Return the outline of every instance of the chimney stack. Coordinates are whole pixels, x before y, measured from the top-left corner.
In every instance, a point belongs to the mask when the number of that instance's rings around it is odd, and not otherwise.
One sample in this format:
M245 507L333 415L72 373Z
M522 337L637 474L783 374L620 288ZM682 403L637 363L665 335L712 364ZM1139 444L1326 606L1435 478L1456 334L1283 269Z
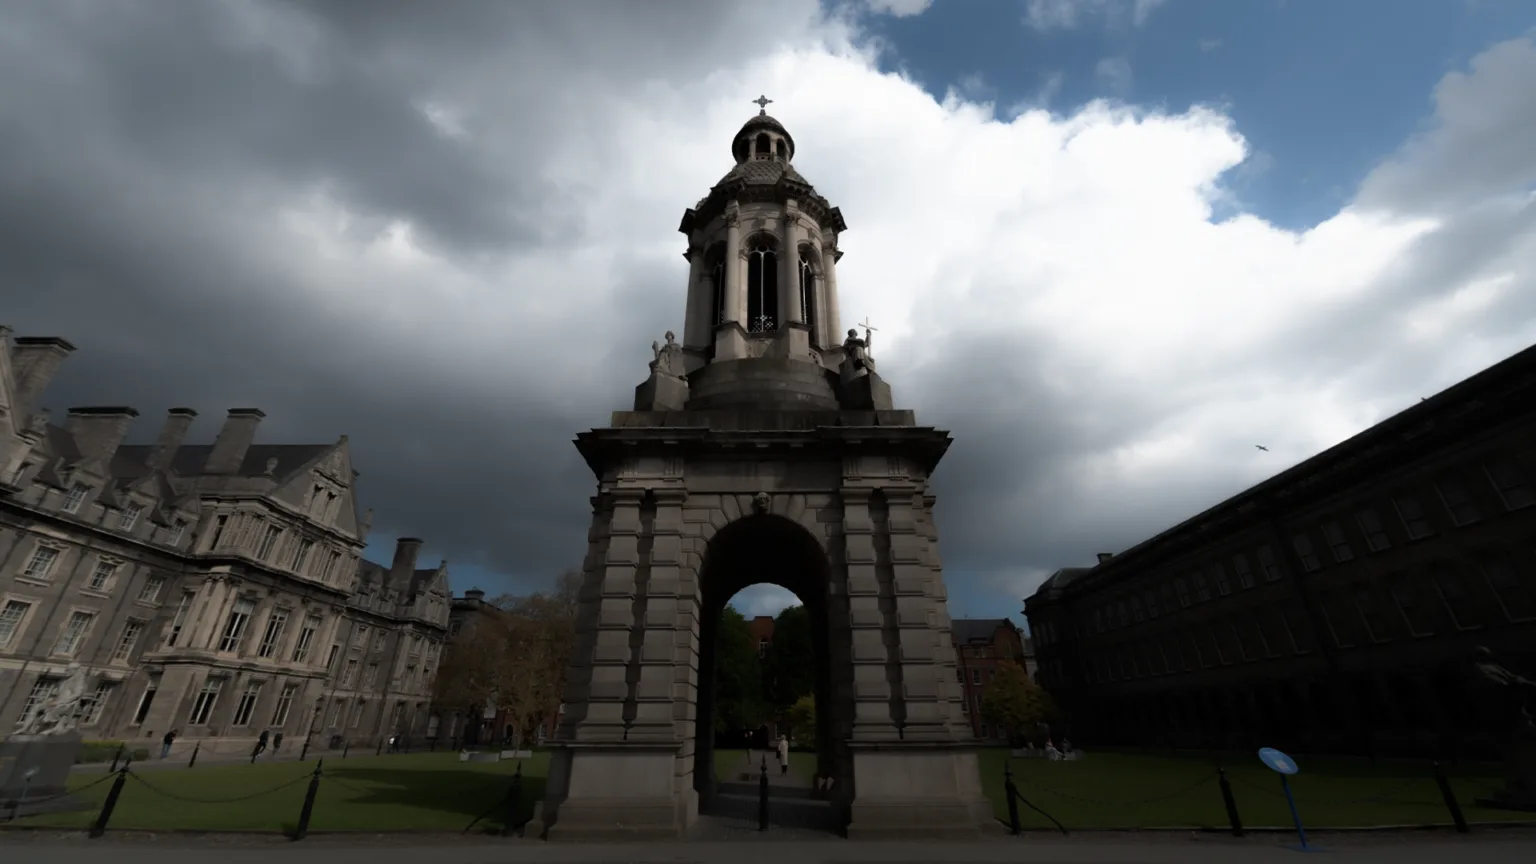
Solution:
M233 474L237 473L253 440L258 425L265 415L257 408L235 408L229 410L225 421L209 453L203 469L205 474Z
M56 337L20 337L13 340L12 364L17 390L16 398L19 405L30 411L37 400L50 384L64 358L75 350L74 346L66 340Z
M415 572L419 551L424 542L420 539L407 537L398 539L394 556L390 571L393 579L398 580L411 577Z
M66 428L73 439L83 458L110 461L121 444L138 412L130 407L78 407L69 409Z
M162 470L170 468L176 453L179 449L191 424L197 415L193 409L182 407L169 409L165 422L147 461L149 468Z
M1097 554L1098 564L1102 565L1107 562L1113 557L1113 553L1102 552Z

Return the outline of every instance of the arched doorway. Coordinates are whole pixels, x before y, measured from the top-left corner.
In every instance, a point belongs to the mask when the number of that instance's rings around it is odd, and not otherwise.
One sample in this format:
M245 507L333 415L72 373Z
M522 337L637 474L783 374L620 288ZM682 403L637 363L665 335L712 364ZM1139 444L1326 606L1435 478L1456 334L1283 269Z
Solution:
M805 528L786 518L768 513L745 516L720 529L707 544L700 576L700 613L698 688L695 712L694 779L701 814L735 812L732 785L742 778L721 777L715 754L718 672L719 626L726 606L741 590L756 585L775 585L792 593L805 609L809 619L814 660L813 695L815 706L815 772L802 791L797 784L775 782L772 797L783 799L780 806L770 807L770 820L786 817L802 827L838 828L851 778L845 738L852 723L851 682L836 680L832 670L851 651L846 628L833 629L830 605L831 566L824 548ZM813 788L820 777L832 778L830 795ZM815 814L799 801L828 802Z

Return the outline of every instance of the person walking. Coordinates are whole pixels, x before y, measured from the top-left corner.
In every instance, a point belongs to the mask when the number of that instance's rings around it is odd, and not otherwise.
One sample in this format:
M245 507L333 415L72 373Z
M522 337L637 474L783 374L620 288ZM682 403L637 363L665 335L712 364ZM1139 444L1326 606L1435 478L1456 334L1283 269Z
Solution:
M162 739L162 749L160 757L162 759L167 758L178 732L174 729L167 732Z
M260 734L254 747L251 757L251 761L253 764L258 756L267 749L270 735L269 731L263 730Z
M777 754L781 769L781 776L787 776L789 764L789 743L786 736L781 734L777 743Z
M278 731L273 735L272 746L274 754L279 751L284 737L282 732Z

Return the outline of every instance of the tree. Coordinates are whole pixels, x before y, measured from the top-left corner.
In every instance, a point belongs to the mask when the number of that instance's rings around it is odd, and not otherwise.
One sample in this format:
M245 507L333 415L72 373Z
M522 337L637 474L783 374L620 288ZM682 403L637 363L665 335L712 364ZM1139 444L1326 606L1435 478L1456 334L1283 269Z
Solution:
M987 687L981 701L981 715L985 721L1006 730L1011 741L1032 735L1043 725L1055 718L1055 706L1049 695L1029 678L1026 670L1016 662L1001 662L996 668L993 679Z
M817 659L808 612L802 604L785 608L775 619L773 636L763 663L764 671L764 693L770 709L776 714L782 714L801 699L814 693L816 663Z
M785 720L790 736L799 745L813 744L817 741L816 728L816 711L814 697L807 695L799 698L785 713Z
M762 672L746 619L734 608L728 606L721 612L715 647L714 731L718 733L730 731L756 729L766 718L762 689Z
M558 577L552 591L536 593L522 597L508 596L495 601L507 614L506 636L507 670L496 698L513 728L514 746L519 746L527 733L542 726L558 708L565 686L568 659L574 646L575 623L582 573L568 570Z
M506 620L497 610L487 610L466 620L462 628L449 642L437 672L434 687L435 702L447 709L467 715L476 729L486 709L494 710L511 677L510 631Z

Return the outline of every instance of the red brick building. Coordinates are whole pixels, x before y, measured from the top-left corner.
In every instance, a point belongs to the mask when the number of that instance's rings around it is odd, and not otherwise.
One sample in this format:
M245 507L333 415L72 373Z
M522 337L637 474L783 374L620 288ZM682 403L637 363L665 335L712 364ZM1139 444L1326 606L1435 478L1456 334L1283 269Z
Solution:
M767 650L772 640L776 620L770 616L757 616L749 622L749 630L753 644L760 659L766 656Z
M965 716L969 719L975 736L985 741L998 741L1006 739L1006 733L986 723L981 716L980 705L986 688L994 678L998 665L1005 662L1022 663L1031 680L1036 680L1033 646L1030 640L1007 618L995 619L955 619L952 623L952 637L957 659L957 675L963 687Z

